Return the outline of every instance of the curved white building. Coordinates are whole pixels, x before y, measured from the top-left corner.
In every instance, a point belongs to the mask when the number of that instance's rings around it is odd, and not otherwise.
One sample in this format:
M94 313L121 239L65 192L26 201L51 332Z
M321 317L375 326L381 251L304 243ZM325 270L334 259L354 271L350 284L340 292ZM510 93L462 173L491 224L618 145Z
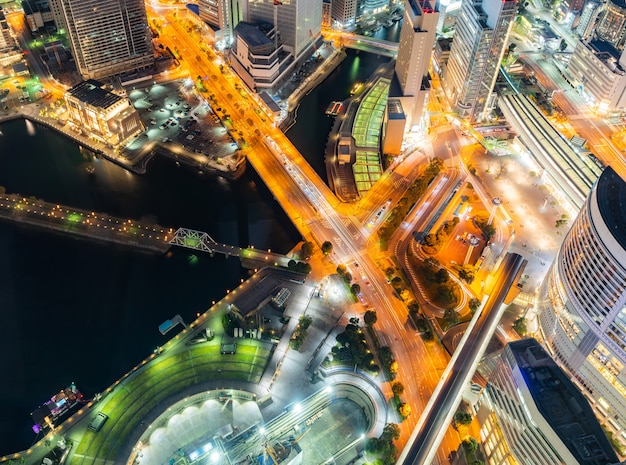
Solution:
M598 180L564 241L541 290L539 323L545 344L556 360L573 378L593 405L601 422L615 431L615 437L626 443L626 303L626 183L610 168L606 168Z

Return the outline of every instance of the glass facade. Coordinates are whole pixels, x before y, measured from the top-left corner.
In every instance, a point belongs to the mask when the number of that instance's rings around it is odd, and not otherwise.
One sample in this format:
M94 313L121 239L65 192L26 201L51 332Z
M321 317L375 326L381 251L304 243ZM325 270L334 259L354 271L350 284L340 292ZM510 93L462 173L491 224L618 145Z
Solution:
M559 253L541 289L539 303L540 309L539 324L547 347L559 363L572 375L594 406L597 413L617 433L617 438L626 443L626 376L624 369L626 358L626 242L622 234L625 218L620 206L626 198L626 184L611 168L607 168L595 186L563 243Z
M96 0L53 0L53 10L57 21L65 27L78 70L85 79L100 79L153 66L154 60L150 32L148 27L145 6L143 0L118 0L103 2Z

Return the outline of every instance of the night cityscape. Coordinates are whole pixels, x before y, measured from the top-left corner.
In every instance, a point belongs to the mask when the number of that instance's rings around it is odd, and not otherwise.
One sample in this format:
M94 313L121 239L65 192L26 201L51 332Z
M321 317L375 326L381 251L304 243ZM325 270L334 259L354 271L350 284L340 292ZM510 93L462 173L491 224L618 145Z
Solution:
M621 0L269 0L0 0L0 313L5 333L1 341L0 463L59 465L300 465L626 465L626 87L626 4Z

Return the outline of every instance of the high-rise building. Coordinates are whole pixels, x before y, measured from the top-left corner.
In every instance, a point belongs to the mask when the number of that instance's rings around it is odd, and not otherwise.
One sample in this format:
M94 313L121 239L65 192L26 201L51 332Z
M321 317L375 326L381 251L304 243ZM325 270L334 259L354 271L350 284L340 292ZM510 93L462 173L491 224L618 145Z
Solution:
M233 33L234 29L243 19L243 8L240 0L198 0L198 6L200 19L217 29L216 36L219 40L223 41L226 46L230 45L233 39Z
M540 289L538 302L539 312L539 326L546 348L579 385L597 413L601 422L614 431L614 439L626 443L626 190L626 183L612 168L607 167L595 184L560 248L559 252Z
M249 0L248 5L248 14L245 20L253 23L262 22L273 24L276 19L278 33L285 50L292 53L297 61L302 61L314 53L316 44L321 38L322 0Z
M626 5L625 0L609 0L606 4L606 9L603 16L596 27L596 33L601 40L608 42L620 50L622 49L626 38Z
M486 463L493 465L512 465L523 464L546 465L603 465L616 464L619 460L584 396L535 339L525 339L507 344L500 357L479 400L477 418L481 428L480 435L486 457Z
M414 127L419 124L427 99L430 88L428 80L428 69L436 37L436 31L439 15L433 4L428 0L407 0L400 37L397 60L395 66L395 70L402 92L402 105L405 111L408 127Z
M154 59L149 27L148 27L144 0L109 0L104 2L99 0L52 0L51 5L58 28L66 31L78 70L85 79L100 79L154 66Z
M3 11L2 7L0 7L0 51L3 51L9 48L14 48L16 45L15 41L12 36L9 26Z
M483 119L495 103L492 93L505 49L508 41L508 37L517 9L517 0L464 0L456 25L456 30L451 48L450 57L444 77L444 88L452 104L464 118L474 121Z
M597 40L581 41L577 44L565 72L573 85L580 89L586 98L587 105L603 116L619 115L626 110L626 56L609 43Z
M334 29L346 31L353 31L356 25L357 0L332 0L331 7L331 25Z
M581 12L580 19L577 27L576 32L581 39L586 40L592 36L595 30L595 27L599 17L604 10L604 4L591 0L586 3Z

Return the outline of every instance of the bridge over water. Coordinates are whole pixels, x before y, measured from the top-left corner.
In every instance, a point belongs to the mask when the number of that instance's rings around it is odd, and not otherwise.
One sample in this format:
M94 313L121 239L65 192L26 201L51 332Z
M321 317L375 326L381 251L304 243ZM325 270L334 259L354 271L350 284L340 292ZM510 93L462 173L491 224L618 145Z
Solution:
M157 253L166 253L173 245L211 254L218 253L227 256L235 256L240 258L244 266L252 268L260 268L264 266L287 267L290 260L287 256L269 251L260 250L253 247L244 248L217 242L208 233L184 228L174 229L151 223L116 217L101 213L50 203L33 197L27 198L17 194L0 195L0 219L15 223L85 239L118 244Z
M287 267L291 258L285 255L274 253L269 250L265 251L253 247L243 248L227 244L219 243L212 238L208 233L200 231L184 228L179 228L169 242L169 244L208 253L212 255L216 253L222 254L226 256L235 256L240 258L243 263L250 261L267 266L283 267Z

